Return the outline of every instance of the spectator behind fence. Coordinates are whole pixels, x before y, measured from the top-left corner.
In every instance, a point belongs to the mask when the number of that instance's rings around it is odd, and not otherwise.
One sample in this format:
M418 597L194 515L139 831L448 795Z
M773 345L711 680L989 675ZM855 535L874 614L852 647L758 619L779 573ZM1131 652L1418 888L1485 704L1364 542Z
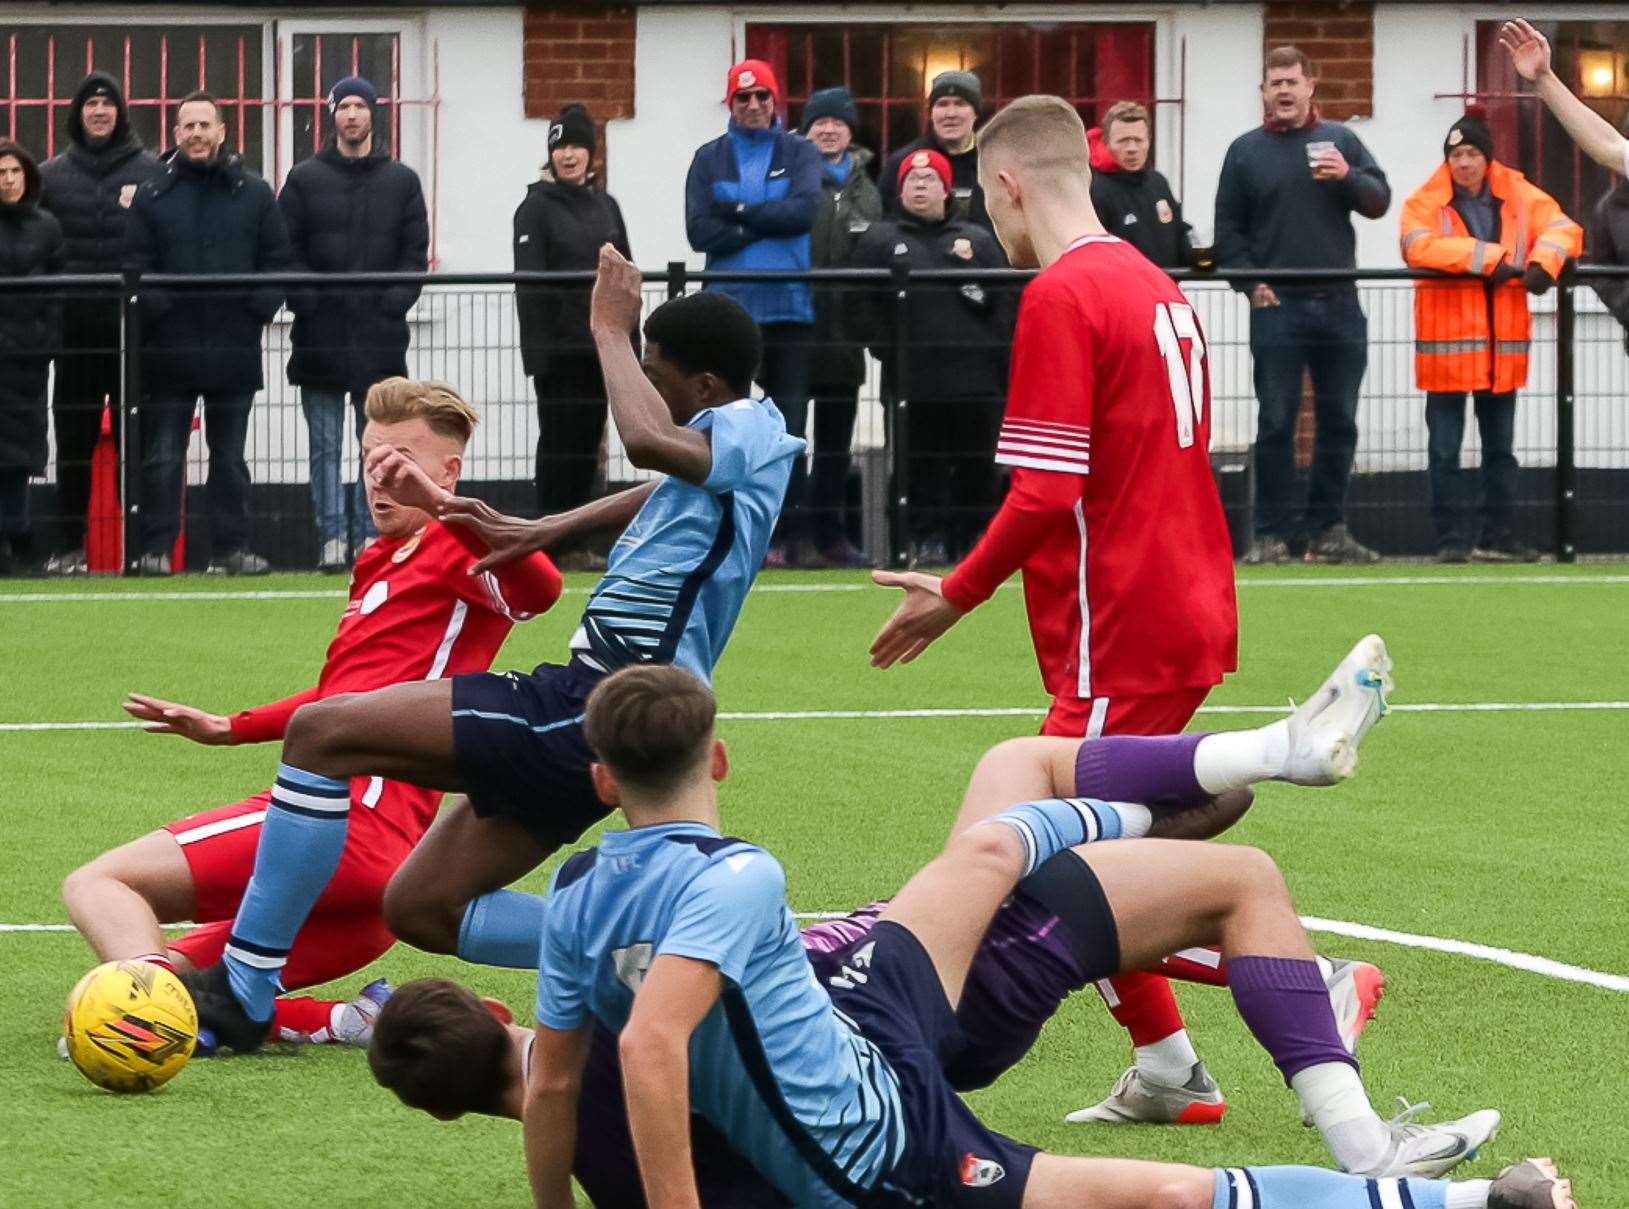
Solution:
M251 480L244 454L253 395L263 386L261 332L278 310L284 293L280 286L240 286L229 289L142 289L141 298L144 339L139 574L170 575L170 551L180 532L180 508L191 423L197 400L202 395L209 462L207 491L211 538L210 573L261 574L269 570L266 560L248 549L248 498ZM126 247L127 265L145 274L244 274L286 271L291 263L288 233L271 188L223 147L226 133L219 104L207 93L193 92L179 103L174 131L175 148L161 173L140 187L131 208Z
M47 294L23 290L0 289L0 576L32 569L32 546L29 519L29 479L44 472L47 458L47 379L51 357L60 344L62 321L60 300ZM64 239L58 220L39 206L42 176L32 156L12 140L0 140L0 280L63 273Z
M301 288L290 292L289 307L294 315L287 380L299 387L309 440L310 486L320 545L319 569L340 572L374 533L359 472L351 485L348 508L341 466L348 395L358 443L365 424L364 403L369 386L388 377L406 377L409 330L405 316L421 294L416 284L381 288L341 285L335 288ZM327 98L334 132L322 150L291 169L279 198L296 270L324 273L425 272L428 260L428 224L422 187L414 169L394 160L375 133L378 97L371 82L355 75L336 82Z
M910 287L903 368L895 356L896 322L892 290L872 291L868 321L873 351L883 363L885 395L908 401L904 475L910 506L911 559L926 566L954 562L973 542L994 509L995 474L993 460L1015 312L1013 292L984 283L921 282ZM901 264L913 270L1005 268L1007 261L994 236L979 223L946 214L953 179L951 166L940 152L920 149L900 165L898 187L903 214L876 224L860 239L854 258L860 266L886 268Z
M1478 280L1420 280L1415 291L1415 361L1417 385L1426 392L1431 508L1442 563L1533 561L1538 553L1516 541L1514 529L1514 499L1518 466L1513 450L1517 391L1526 383L1531 322L1526 294L1541 295L1553 287L1566 261L1582 251L1582 231L1546 193L1494 157L1492 136L1480 106L1473 106L1449 129L1443 145L1444 163L1404 204L1400 223L1403 257L1411 267L1469 276ZM1466 514L1467 477L1461 466L1467 392L1472 393L1481 437L1481 524L1473 543Z
M1255 539L1244 561L1252 563L1283 563L1305 535L1309 560L1340 563L1374 562L1379 556L1352 536L1345 520L1345 503L1357 439L1356 404L1367 363L1367 323L1354 282L1331 282L1271 286L1245 274L1230 273L1234 288L1250 295L1250 341L1259 414L1255 447ZM1385 175L1357 136L1344 125L1320 120L1313 98L1316 82L1311 61L1293 46L1268 52L1261 89L1265 107L1264 126L1236 138L1226 153L1217 190L1215 255L1219 270L1355 268L1355 239L1350 214L1381 218L1391 203ZM1294 435L1305 371L1310 371L1315 398L1316 434L1304 523L1296 516Z
M748 59L729 68L725 100L731 111L726 134L701 146L695 153L686 181L686 226L691 248L706 255L706 269L805 272L811 267L810 233L822 199L822 159L812 143L785 129L777 110L781 97L780 85L767 62ZM710 285L735 297L759 325L763 339L762 365L755 380L784 416L788 434L803 440L807 426L814 315L812 292L807 282L729 282ZM778 534L769 551L768 565L787 565L789 550L799 547L804 528L805 462L800 456L794 462Z
M1165 270L1192 266L1191 226L1183 221L1181 203L1176 200L1168 180L1150 165L1151 125L1147 108L1133 101L1120 101L1108 108L1101 126L1087 130L1092 172L1091 200L1107 231L1131 243L1154 263Z
M539 511L545 515L562 512L586 501L594 491L608 406L602 372L589 327L590 282L574 285L521 286L516 299L524 370L532 379L537 399L539 433L536 450L536 491ZM595 125L583 105L566 105L548 128L548 160L542 179L532 184L513 216L514 266L517 271L595 271L601 247L609 242L625 257L632 258L625 224L617 200L600 188L591 167L596 147ZM568 570L604 569L604 559L580 544L550 550L557 564Z
M809 490L810 533L806 539L815 549L798 551L793 561L855 567L867 561L846 534L843 520L859 391L866 374L863 345L866 335L844 317L854 293L837 285L816 288L815 303L817 346L812 370L813 422L813 454ZM835 87L815 92L804 105L802 129L823 157L823 201L813 226L811 260L814 269L850 266L857 239L883 214L880 192L868 174L873 152L852 142L858 123L855 104L847 88Z
M80 82L68 111L66 148L41 166L42 206L60 221L65 241L65 273L108 274L121 270L128 212L138 186L161 170L157 159L130 128L124 98L112 75L94 71ZM44 567L48 574L82 574L86 572L85 534L91 489L91 460L98 439L105 400L117 409L123 394L120 364L120 312L117 296L82 294L64 300L64 347L56 358L52 405L56 444L58 543Z
M921 150L934 150L945 156L952 169L952 216L969 218L993 233L977 171L976 127L982 115L984 101L981 80L972 72L952 70L936 74L930 86L925 134L891 155L882 168L878 181L888 216L897 218L901 212L899 181L901 165Z

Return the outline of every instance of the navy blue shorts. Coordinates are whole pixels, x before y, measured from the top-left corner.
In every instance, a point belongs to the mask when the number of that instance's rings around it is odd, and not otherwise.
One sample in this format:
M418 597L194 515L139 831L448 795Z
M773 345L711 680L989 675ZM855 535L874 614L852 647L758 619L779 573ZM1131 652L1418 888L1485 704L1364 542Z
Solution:
M965 1046L965 1039L928 952L906 927L882 919L848 957L866 980L843 979L847 987L828 982L832 1001L882 1053L898 1077L907 1140L904 1155L877 1190L882 1195L894 1190L951 1209L1019 1209L1036 1150L988 1129L963 1102L944 1075L944 1067Z
M576 662L563 666L542 663L531 672L461 674L452 678L452 710L455 762L476 816L513 818L543 845L554 847L570 843L610 812L594 791L589 769L593 755L583 735L582 721L586 699L603 674Z

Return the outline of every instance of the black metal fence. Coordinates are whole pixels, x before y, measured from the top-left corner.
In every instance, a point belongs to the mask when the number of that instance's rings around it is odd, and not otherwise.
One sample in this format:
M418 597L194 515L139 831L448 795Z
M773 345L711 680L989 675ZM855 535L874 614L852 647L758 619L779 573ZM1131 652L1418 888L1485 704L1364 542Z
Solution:
M523 345L539 345L553 374L589 350L570 336L572 307L586 313L588 274L282 275L257 277L37 278L4 281L0 294L34 300L42 318L63 310L62 338L28 355L51 356L54 414L45 471L30 486L30 524L0 514L22 566L86 537L92 570L135 572L141 552L172 537L176 569L201 570L228 545L248 546L284 569L313 567L337 506L348 540L366 523L353 487L313 500L313 436L338 448L342 477L354 484L359 463L353 422L318 430L307 415L313 391L289 384L293 318L285 307L265 326L244 317L271 298L322 299L322 326L306 321L301 344L322 349L330 332L354 332L364 346L383 298L407 299L408 373L452 382L482 409L483 422L464 462L465 488L513 512L537 511L543 479L584 450L538 449L539 411ZM812 562L838 545L880 562L953 560L993 512L1002 486L990 466L1017 295L1029 274L1016 271L901 273L835 269L805 275L819 295L821 319L809 341L812 407L812 417L809 481L785 520L787 540L802 540ZM1534 300L1530 370L1516 407L1516 537L1558 558L1629 552L1629 370L1624 333L1588 283L1629 277L1629 271L1587 267L1569 273L1555 291ZM1389 558L1431 557L1439 544L1430 513L1424 395L1414 384L1414 272L1388 269L1321 276L1319 282L1354 282L1367 318L1368 361L1357 408L1358 440L1346 514L1355 536ZM1213 463L1240 554L1250 540L1257 402L1252 377L1249 302L1220 275L1194 274L1180 280L1208 338ZM175 386L179 360L162 335L178 307L189 308L206 332L205 365L219 364L226 402L192 420L191 385ZM785 275L696 273L677 262L646 277L646 308L697 287L796 280ZM590 491L638 479L611 427L593 457ZM208 447L211 428L227 446L242 429L246 481ZM1305 476L1312 454L1311 385L1296 442L1296 467ZM260 330L247 386L229 351ZM537 299L552 300L543 329L523 332L520 312ZM185 469L168 479L152 450L179 442ZM231 523L234 481L247 493L247 531ZM1309 274L1277 271L1253 276L1305 288ZM1475 421L1466 423L1465 460L1475 466L1480 450ZM0 363L17 354L0 317Z

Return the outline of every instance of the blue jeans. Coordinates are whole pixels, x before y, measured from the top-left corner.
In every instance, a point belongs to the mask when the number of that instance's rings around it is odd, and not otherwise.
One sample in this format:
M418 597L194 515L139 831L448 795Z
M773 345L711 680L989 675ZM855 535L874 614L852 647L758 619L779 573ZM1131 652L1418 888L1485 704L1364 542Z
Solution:
M374 534L360 473L346 493L341 469L344 435L346 391L302 387L301 404L308 427L311 494L320 543L344 538L353 552ZM359 444L366 422L363 397L351 394L356 434Z
M1354 289L1333 289L1314 293L1279 292L1280 306L1251 309L1250 340L1259 410L1258 434L1254 448L1255 484L1255 529L1257 537L1290 540L1304 533L1314 539L1342 520L1357 438L1356 415L1358 395L1367 364L1367 322ZM1310 370L1315 399L1316 432L1303 529L1295 503L1294 430L1301 403L1303 371Z
M1473 494L1469 473L1461 467L1461 452L1465 423L1465 394L1455 392L1427 392L1426 412L1432 516L1440 546L1471 546L1468 519ZM1500 548L1513 540L1513 510L1518 464L1513 452L1515 405L1515 392L1492 393L1474 392L1474 405L1482 443L1481 471L1481 532L1474 545Z
M180 532L180 504L185 485L185 460L198 393L189 390L160 389L148 400L142 419L141 553L150 554L168 553ZM209 466L206 494L211 532L211 556L215 559L247 549L250 476L244 454L253 391L204 392L204 433L208 448Z

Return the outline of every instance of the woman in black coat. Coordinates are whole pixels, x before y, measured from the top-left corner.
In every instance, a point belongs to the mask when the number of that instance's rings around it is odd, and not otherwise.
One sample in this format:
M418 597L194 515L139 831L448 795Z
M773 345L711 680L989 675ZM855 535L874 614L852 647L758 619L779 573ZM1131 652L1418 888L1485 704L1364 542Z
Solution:
M593 490L607 411L604 383L588 324L591 285L521 285L516 292L524 370L532 377L538 400L539 430L536 467L538 508L546 515L583 504ZM625 225L616 199L597 187L590 169L595 147L595 125L582 105L567 105L549 129L550 164L545 177L532 185L514 215L514 264L517 271L595 270L601 245L609 243L631 260ZM572 564L594 562L577 553Z
M47 386L49 361L61 338L61 301L37 290L0 289L0 573L7 573L26 561L30 538L28 511L29 478L44 471L47 458ZM63 273L63 235L57 219L38 207L41 188L40 172L33 158L17 143L0 139L0 279Z

